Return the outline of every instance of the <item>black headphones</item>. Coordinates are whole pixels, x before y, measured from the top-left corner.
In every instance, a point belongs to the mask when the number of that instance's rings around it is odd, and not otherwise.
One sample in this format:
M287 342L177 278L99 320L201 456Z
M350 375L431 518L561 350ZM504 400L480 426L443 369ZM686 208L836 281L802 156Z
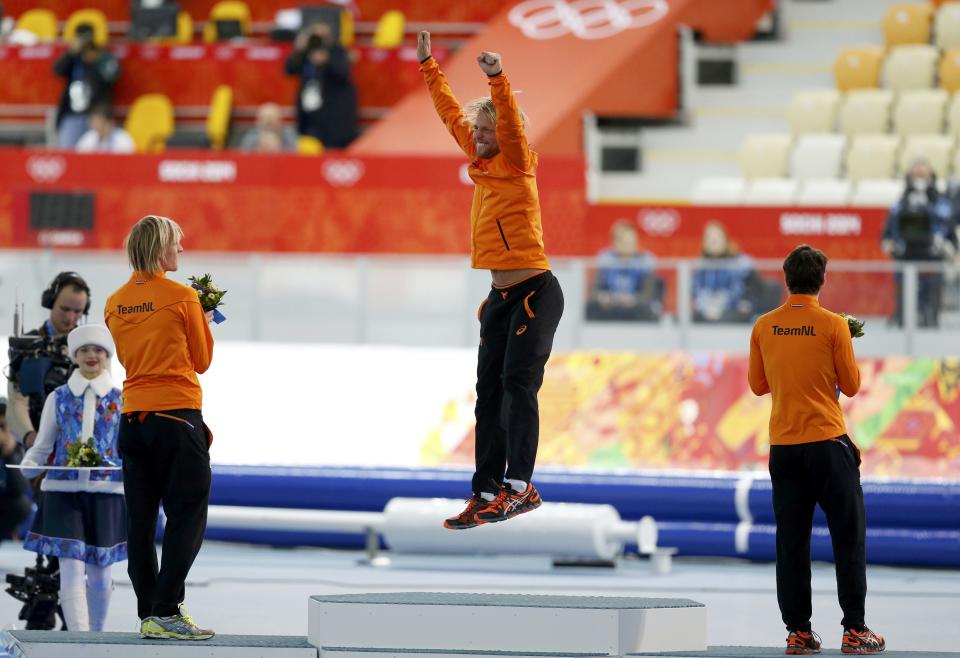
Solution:
M83 312L86 316L90 309L91 302L90 297L90 288L84 280L78 273L71 271L66 271L58 274L52 282L49 288L43 291L41 298L41 304L43 308L52 310L55 302L61 291L66 287L73 287L83 290L87 295L87 302Z

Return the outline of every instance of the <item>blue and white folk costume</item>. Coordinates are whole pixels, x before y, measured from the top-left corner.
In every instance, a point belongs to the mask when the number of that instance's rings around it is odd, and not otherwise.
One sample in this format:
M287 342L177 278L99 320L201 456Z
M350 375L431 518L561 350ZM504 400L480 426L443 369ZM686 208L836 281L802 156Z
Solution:
M102 630L106 618L112 586L110 565L127 559L125 505L120 471L72 470L48 470L41 485L42 494L38 512L24 542L24 549L59 558L61 575L60 602L69 630ZM23 466L49 465L66 466L69 448L74 441L93 437L95 450L112 465L120 465L117 442L122 403L121 391L114 386L109 371L105 369L96 377L88 380L76 369L66 383L54 390L46 399L35 443L23 458ZM91 344L104 348L111 357L114 351L112 338L102 325L82 325L68 337L72 359L80 347ZM26 477L35 477L44 471L24 469Z

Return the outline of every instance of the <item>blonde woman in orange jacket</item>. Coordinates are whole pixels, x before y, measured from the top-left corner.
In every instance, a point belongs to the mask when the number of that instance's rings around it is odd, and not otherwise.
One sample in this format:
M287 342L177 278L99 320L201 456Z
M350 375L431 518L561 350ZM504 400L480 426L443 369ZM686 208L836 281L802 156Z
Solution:
M445 521L448 529L464 529L487 523L502 521L539 507L542 499L531 481L535 463L539 432L538 393L563 309L563 293L545 257L536 177L538 155L529 148L525 132L525 118L517 104L497 53L481 52L476 61L487 77L492 93L461 107L431 54L430 34L424 30L418 36L418 60L439 117L470 161L469 174L475 185L471 214L471 266L492 271L491 291L479 307L480 343L478 355L475 453L476 467L472 482L473 493L462 513Z
M199 628L183 608L185 580L203 541L211 480L209 449L211 437L202 417L202 391L196 374L206 372L213 357L213 339L209 328L212 312L204 313L195 289L167 278L164 273L178 270L183 233L177 224L168 218L150 215L136 222L127 239L126 247L133 274L106 302L105 319L116 344L118 358L126 370L119 438L128 524L128 570L137 598L141 638L201 640L213 637L214 631ZM155 542L158 511L161 502L167 518L163 541L162 561L158 568Z

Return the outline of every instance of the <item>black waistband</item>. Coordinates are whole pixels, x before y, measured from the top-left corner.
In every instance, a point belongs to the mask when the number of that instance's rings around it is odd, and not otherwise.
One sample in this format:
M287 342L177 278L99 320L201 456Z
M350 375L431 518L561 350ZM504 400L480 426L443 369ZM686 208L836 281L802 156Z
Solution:
M491 286L492 290L501 291L514 291L537 288L553 277L552 271L548 270L515 283L505 286L500 287L493 284Z

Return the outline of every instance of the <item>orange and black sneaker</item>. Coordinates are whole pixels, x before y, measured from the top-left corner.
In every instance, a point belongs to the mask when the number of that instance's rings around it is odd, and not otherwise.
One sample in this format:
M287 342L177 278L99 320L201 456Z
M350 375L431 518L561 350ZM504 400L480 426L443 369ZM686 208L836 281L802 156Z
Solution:
M787 646L784 654L791 655L806 655L817 654L821 652L821 641L818 635L811 631L806 632L802 631L791 631L786 640Z
M475 494L466 500L467 505L463 512L456 516L448 518L444 522L444 528L455 530L474 528L484 522L477 520L476 514L477 510L483 506L489 501L484 501L481 497Z
M506 492L501 488L493 499L488 501L476 493L467 500L467 505L463 512L444 521L444 527L456 530L473 528L479 525L505 520L504 511L506 507Z
M531 483L527 484L526 489L522 492L518 492L514 491L510 484L506 482L504 489L507 495L507 513L506 518L511 518L520 514L536 509L542 504L542 500L538 491Z
M876 634L868 628L864 627L861 631L851 628L845 629L842 640L841 651L844 654L870 654L883 652L885 649L885 641L883 637Z

